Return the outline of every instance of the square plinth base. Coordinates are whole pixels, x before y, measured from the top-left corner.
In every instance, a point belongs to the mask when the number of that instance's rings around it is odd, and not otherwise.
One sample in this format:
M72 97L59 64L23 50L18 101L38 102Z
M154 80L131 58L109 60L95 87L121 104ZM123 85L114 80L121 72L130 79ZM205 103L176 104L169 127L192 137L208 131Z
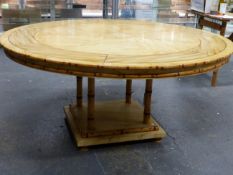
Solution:
M74 105L65 106L64 108L66 115L67 123L74 137L78 147L83 147L97 145L115 143L125 142L130 141L136 141L150 139L161 139L166 136L165 131L154 121L152 117L148 124L143 124L143 107L138 103L133 100L131 104L127 104L123 101L114 101L110 102L99 102L95 104L95 111L93 120L87 120L87 106L77 107L74 103Z

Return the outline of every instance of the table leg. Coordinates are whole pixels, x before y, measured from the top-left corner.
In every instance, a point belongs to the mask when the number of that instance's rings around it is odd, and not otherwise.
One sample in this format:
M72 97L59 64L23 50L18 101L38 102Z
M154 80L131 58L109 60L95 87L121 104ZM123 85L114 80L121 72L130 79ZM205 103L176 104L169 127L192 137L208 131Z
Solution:
M199 25L199 28L202 29L204 24L206 26L207 26L211 28L213 28L220 31L220 35L225 36L225 34L227 23L226 21L222 21L222 24L221 25L214 22L207 21L203 18L205 17L200 17L198 21ZM211 86L214 87L215 87L217 83L218 71L220 70L217 70L213 71L213 73L211 81Z
M203 28L203 24L200 22L204 20L204 17L199 16L198 21L197 29L198 28L202 30Z
M132 88L132 80L128 79L127 81L126 79L126 104L131 104L131 100Z
M83 91L82 90L82 77L77 77L79 76L76 77L77 81L77 98L76 96L77 100L77 107L82 107L82 95Z
M221 26L220 35L225 36L226 26L227 26L227 22L223 21Z
M144 118L143 122L146 124L150 122L151 110L151 97L152 93L153 81L152 79L147 79L146 82L145 90L144 99Z
M217 83L217 79L219 70L217 70L213 71L213 73L211 83L212 87L215 87Z
M88 78L88 120L93 120L94 118L95 102L95 79L93 78Z
M211 86L214 87L216 86L217 82L218 74L219 70L215 70L214 72L213 70L213 73L211 81ZM220 35L225 36L226 26L227 26L227 22L223 21L221 27L220 31Z
M227 38L230 39L233 43L233 33L231 33L231 35Z

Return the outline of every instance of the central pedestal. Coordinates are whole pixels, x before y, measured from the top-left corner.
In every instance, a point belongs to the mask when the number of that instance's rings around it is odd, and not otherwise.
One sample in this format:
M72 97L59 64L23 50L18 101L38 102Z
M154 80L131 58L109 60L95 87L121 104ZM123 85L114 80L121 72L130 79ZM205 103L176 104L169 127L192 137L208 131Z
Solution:
M129 141L133 141L149 139L161 139L166 136L165 131L150 117L149 122L143 124L143 115L144 111L142 106L136 101L132 101L131 104L127 104L123 101L101 102L96 102L95 107L93 119L88 119L88 114L87 105L84 104L82 107L77 107L77 104L66 106L64 108L66 115L67 120L70 128L76 141L78 147L104 144L124 142Z

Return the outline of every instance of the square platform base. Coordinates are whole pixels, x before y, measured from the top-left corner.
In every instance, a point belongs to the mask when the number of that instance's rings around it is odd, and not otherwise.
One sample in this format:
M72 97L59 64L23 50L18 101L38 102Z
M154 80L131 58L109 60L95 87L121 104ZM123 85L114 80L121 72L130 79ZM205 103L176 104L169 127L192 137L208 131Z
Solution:
M72 133L74 137L78 147L83 147L104 144L117 143L131 141L136 141L150 139L161 139L166 136L165 131L154 121L152 117L148 124L143 124L143 108L138 102L134 101L130 104L126 104L123 100L121 101L99 102L95 104L95 109L94 120L87 120L87 106L77 107L74 103L74 105L65 106L64 108L66 115L67 122Z

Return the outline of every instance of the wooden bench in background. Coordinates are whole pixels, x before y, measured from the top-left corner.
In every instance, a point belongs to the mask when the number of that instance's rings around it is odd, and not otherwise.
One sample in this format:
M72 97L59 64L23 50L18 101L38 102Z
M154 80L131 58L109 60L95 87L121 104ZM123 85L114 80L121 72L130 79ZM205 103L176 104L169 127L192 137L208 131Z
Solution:
M233 18L226 18L219 15L220 16L215 16L208 14L200 12L193 10L190 11L197 16L197 28L202 29L204 28L202 27L210 27L208 28L214 29L220 32L220 35L225 36L226 26L227 28L227 23L233 20ZM216 86L217 82L218 72L220 71L217 69L213 71L212 80L211 79L211 84L213 87ZM231 34L229 38L232 42L233 40L233 34Z

